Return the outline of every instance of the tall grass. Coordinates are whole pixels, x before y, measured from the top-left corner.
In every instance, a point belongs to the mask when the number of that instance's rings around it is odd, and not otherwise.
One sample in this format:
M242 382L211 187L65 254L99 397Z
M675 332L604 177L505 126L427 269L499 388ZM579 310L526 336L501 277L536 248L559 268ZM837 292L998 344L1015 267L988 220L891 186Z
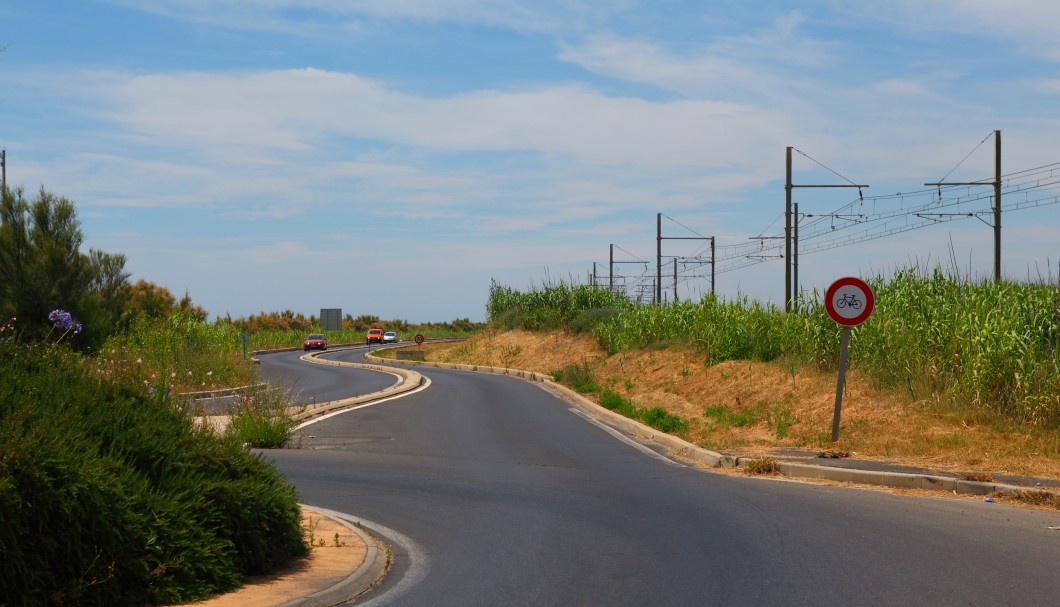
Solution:
M240 443L254 448L279 448L284 446L290 436L291 432L298 423L289 416L288 411L291 401L291 396L287 390L275 386L260 385L252 387L236 397L236 405L230 416L225 432Z
M1019 424L1060 428L1060 288L1046 283L971 281L937 271L921 272L914 268L870 280L878 302L872 318L853 330L848 363L884 385L905 389L915 398L946 402L949 407L979 409L1002 415ZM612 313L595 316L591 332L611 355L624 350L680 345L701 352L709 364L740 359L767 361L789 358L833 369L837 364L840 327L826 315L819 292L797 312L785 313L773 306L743 297L728 302L710 295L699 301L660 306L615 302L614 295L592 287L560 285L524 293L493 284L488 307L491 322L508 329L512 319L521 320L520 329L570 329L573 320L604 307Z
M614 317L623 309L629 306L627 300L620 295L606 290L583 285L570 285L563 283L547 286L543 289L520 292L495 282L491 284L487 306L488 322L494 326L506 329L546 330L550 329L577 330L591 330L595 324Z
M243 356L241 337L233 326L223 323L209 323L187 313L176 312L164 319L141 317L136 319L126 332L113 336L107 340L95 360L98 372L113 379L130 378L141 384L153 385L163 383L174 391L191 391L254 384L255 376L252 366Z
M1022 424L1060 426L1060 289L1052 285L986 281L972 282L956 280L937 270L924 276L911 271L900 272L887 282L877 280L873 286L878 301L874 316L858 331L857 350L860 366L872 369L876 377L888 384L906 386L916 398L939 393L967 406L992 410Z

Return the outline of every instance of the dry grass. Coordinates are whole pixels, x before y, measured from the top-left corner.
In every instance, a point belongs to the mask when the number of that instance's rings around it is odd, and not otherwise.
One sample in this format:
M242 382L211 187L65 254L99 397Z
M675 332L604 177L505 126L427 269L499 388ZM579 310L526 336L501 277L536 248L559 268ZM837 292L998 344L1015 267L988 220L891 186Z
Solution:
M905 395L877 388L857 373L848 373L843 401L841 436L837 444L830 441L837 375L788 364L735 361L709 366L694 352L673 348L620 353L609 357L590 337L515 331L483 333L465 342L423 345L428 361L507 367L550 373L574 363L592 365L597 383L629 399L641 408L660 407L688 421L689 429L682 438L714 450L736 455L764 457L779 447L849 452L862 459L877 459L943 471L1025 475L1060 479L1060 433L1023 430L981 413L947 411L937 402L913 402Z

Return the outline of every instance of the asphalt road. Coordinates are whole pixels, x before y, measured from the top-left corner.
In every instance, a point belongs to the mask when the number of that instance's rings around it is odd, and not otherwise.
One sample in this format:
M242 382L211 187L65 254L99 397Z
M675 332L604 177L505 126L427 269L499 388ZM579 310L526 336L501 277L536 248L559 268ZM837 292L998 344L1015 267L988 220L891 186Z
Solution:
M431 385L425 391L330 418L302 429L302 449L267 451L307 504L359 516L393 548L395 565L383 584L357 603L367 605L497 606L523 605L1060 605L1060 532L1059 514L978 501L890 495L884 492L783 481L723 476L663 458L623 441L572 411L570 405L536 386L512 378L426 369ZM288 367L305 393L312 392L314 365L302 363Z
M300 359L306 352L299 350L259 355L261 377L270 384L282 386L291 392L294 405L336 400L368 394L382 390L397 383L398 377L374 371L309 363ZM323 358L340 361L363 362L362 356L369 349L362 345L348 348L333 348L322 354Z

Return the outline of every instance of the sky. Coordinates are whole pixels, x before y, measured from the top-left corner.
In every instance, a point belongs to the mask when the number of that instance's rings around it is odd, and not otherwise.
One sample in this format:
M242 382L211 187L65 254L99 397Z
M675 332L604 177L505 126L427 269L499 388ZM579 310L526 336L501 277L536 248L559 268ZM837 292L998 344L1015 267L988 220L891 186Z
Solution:
M216 318L284 310L316 316L323 307L413 322L484 320L491 281L523 290L561 282L610 286L650 300L661 260L663 298L681 300L716 294L783 305L785 296L786 157L791 151L800 292L823 291L840 276L877 277L905 269L944 269L974 280L991 278L994 264L993 189L997 135L1002 143L1002 273L1015 281L1056 277L1060 221L1060 178L1060 4L1052 0L803 0L387 0L0 0L0 144L6 151L6 182L32 196L41 188L75 202L88 248L124 254L133 280L144 279L191 298Z

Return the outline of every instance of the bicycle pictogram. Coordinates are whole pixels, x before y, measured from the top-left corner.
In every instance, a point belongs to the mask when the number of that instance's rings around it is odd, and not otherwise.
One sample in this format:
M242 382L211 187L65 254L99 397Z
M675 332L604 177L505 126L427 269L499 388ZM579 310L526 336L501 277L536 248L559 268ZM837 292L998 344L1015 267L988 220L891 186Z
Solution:
M862 308L862 301L858 299L854 294L849 293L835 299L835 308L840 308L849 307L856 310Z

